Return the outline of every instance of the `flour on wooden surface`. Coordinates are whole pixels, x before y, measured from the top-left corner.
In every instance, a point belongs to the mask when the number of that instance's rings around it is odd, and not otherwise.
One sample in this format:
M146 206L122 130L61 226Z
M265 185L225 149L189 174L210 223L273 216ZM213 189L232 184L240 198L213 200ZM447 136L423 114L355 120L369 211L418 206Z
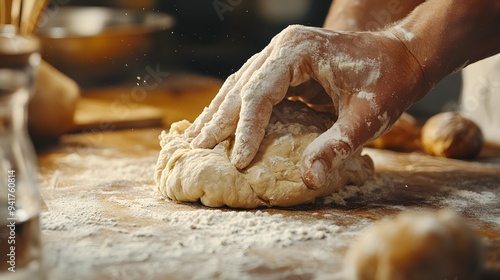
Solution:
M374 200L377 197L382 197L393 191L393 184L390 178L376 174L372 180L367 181L361 187L359 186L349 185L337 192L323 198L323 203L328 204L347 205L347 200L356 197L369 197Z
M411 209L410 205L377 202L400 192L400 187L386 188L395 180L382 172L361 189L350 187L326 199L326 203L334 203L331 208L321 210L245 211L218 210L169 202L150 189L153 185L152 174L158 152L144 153L142 158L128 158L115 153L113 157L103 152L93 150L93 154L74 154L60 158L53 163L59 167L46 182L42 182L42 193L46 207L41 217L45 261L51 280L78 279L82 280L105 279L166 279L157 275L169 275L169 279L343 279L334 272L341 271L344 251L354 238L373 221L350 215L351 211L339 210L338 205L348 205L351 198L362 202L364 211L373 206L376 212L385 208L395 212ZM458 185L454 184L441 186L426 197L432 205L451 208L462 214L475 217L480 221L498 227L499 208L497 199L500 195L500 191L497 186L468 181ZM399 159L382 151L366 149L377 165L388 166L388 159ZM426 171L426 167L415 163L412 168L416 174ZM397 160L396 164L404 173L407 167ZM412 159L417 163L421 155L416 155ZM48 172L41 166L41 172Z
M82 155L72 154L60 159L57 163L60 167L45 184L43 194L47 210L41 214L43 235L45 240L45 260L52 279L65 279L78 276L82 279L93 279L103 274L128 279L141 279L131 271L120 271L114 267L129 264L144 277L156 275L151 269L170 269L182 278L202 278L211 273L221 273L227 278L250 279L254 278L246 269L268 265L255 255L271 250L285 256L292 255L298 256L277 265L290 265L300 263L303 257L324 259L330 261L334 260L327 252L333 248L345 248L346 242L359 229L367 224L357 224L350 226L341 226L328 214L317 214L306 220L260 211L236 211L194 208L165 202L163 198L150 190L152 182L152 173L156 156L146 156L140 159L110 158L99 155ZM310 245L318 242L330 244L323 249L312 252L298 254ZM198 270L178 268L177 261L187 262L198 260ZM339 195L338 202L342 200L360 193L348 191ZM209 259L216 257L226 264L221 267L212 267L213 263ZM84 166L85 172L74 172ZM308 273L317 273L307 268L303 268ZM242 271L232 269L236 267L245 267ZM171 210L177 207L186 210ZM295 275L303 272L289 272ZM169 263L163 266L159 263ZM340 258L336 263L340 265ZM80 277L87 274L87 278Z

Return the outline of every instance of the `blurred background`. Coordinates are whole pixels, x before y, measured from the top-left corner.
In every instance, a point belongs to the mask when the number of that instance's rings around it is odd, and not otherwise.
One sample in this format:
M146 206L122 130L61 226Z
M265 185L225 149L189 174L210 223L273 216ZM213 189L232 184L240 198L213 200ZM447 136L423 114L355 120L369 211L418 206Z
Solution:
M332 1L326 0L172 0L167 1L151 0L52 0L40 24L39 34L44 40L44 58L74 79L83 87L108 86L115 84L131 82L147 67L160 67L162 71L194 73L221 80L240 68L247 59L267 45L271 38L290 24L300 24L321 27ZM107 24L118 25L133 17L140 18L143 13L155 15L169 15L167 19L163 17L153 17L154 24L147 30L141 30L130 36L124 38L112 33L115 42L100 40L91 43L88 35L62 29L69 22L59 19L64 18L65 8L76 6L109 7L120 12L108 16ZM425 118L438 112L457 109L461 80L460 73L446 79L423 100L410 109L410 113L418 117ZM71 23L77 29L90 30L99 22L99 13L94 10ZM70 42L67 37L76 37L76 35L85 37L87 44L79 47L80 42ZM112 45L113 49L105 51L96 51ZM71 15L72 19L79 18Z

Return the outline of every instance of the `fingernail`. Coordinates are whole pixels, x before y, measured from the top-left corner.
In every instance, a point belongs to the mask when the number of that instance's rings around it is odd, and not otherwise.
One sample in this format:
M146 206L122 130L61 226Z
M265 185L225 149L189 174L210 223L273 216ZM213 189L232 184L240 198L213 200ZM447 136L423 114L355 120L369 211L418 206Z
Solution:
M205 140L203 136L203 134L200 134L194 138L191 142L191 144L190 144L192 148L199 148L203 145L202 144Z
M245 168L249 163L250 162L247 162L248 155L244 153L244 150L236 148L234 148L232 153L231 156L231 162L236 168L241 169Z
M327 171L326 166L323 160L319 159L320 160L315 160L311 165L307 173L305 174L305 178L304 178L306 183L309 188L316 189L326 185L326 175Z
M193 125L189 126L184 132L184 136L188 138L193 138L194 134L193 136L194 133L193 133L195 130L193 126Z

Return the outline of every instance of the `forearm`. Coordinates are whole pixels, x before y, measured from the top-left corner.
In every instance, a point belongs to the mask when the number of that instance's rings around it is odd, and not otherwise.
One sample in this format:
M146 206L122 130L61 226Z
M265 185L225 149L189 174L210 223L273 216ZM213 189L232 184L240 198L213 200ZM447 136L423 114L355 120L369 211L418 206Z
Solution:
M492 55L500 51L500 0L479 0L473 1L451 0L429 0L418 7L403 20L389 30L397 35L420 65L423 73L424 79L429 89L446 76L461 69L467 65Z
M331 6L324 25L325 28L341 31L354 31L379 30L390 24L403 18L411 12L415 7L423 2L423 0L361 0L357 1L347 0L334 0Z

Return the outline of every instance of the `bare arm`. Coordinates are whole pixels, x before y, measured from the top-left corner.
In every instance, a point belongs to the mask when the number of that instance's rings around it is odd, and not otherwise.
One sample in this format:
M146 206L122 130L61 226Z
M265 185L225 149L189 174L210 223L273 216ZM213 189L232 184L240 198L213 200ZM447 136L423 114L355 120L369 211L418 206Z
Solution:
M451 0L439 1L428 1L419 6L396 26L409 33L401 32L397 35L422 68L425 81L431 87L448 75L461 69L467 65L500 52L500 0L483 0L469 1Z
M227 79L217 96L186 132L186 136L193 139L191 145L198 148L211 148L231 134L237 134L231 160L237 168L245 168L253 159L265 134L265 129L274 106L287 96L289 89L311 82L319 84L330 99L331 106L338 119L332 127L312 142L304 152L301 162L303 180L310 188L320 188L328 175L334 173L341 162L350 156L367 142L386 132L407 108L426 94L438 82L446 76L471 63L499 52L500 46L500 0L429 0L417 6L406 18L404 9L397 15L405 18L378 31L340 32L323 28L292 26L279 33L265 49L248 60L242 68ZM335 27L334 15L337 10L333 10L331 27ZM342 0L337 0L338 5L349 4Z
M382 29L402 20L396 27L408 32L398 36L421 66L428 83L432 86L448 75L472 63L500 52L500 0L487 0L465 1L456 0L432 1L414 0L334 0L332 4L323 27L339 31L345 30L352 31L373 31ZM411 40L405 40L404 35L412 35Z
M357 1L347 0L337 0L333 1L323 27L339 31L349 30L352 31L372 31L381 29L394 22L404 18L417 6L425 1L422 0L361 0Z

